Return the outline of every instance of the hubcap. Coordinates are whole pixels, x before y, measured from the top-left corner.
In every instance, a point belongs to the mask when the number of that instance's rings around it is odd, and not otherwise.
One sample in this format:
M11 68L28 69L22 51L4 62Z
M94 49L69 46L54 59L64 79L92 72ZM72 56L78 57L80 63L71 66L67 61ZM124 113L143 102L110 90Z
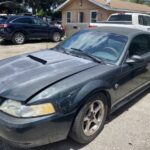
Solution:
M17 35L16 33L15 39L16 43L21 44L24 42L24 35L20 33L18 33Z
M54 39L55 41L59 41L60 39L60 34L58 33L54 33Z
M86 136L90 136L96 133L100 127L102 122L104 118L105 110L103 102L101 100L97 100L93 102L89 107L84 117L83 122L83 129L84 133Z

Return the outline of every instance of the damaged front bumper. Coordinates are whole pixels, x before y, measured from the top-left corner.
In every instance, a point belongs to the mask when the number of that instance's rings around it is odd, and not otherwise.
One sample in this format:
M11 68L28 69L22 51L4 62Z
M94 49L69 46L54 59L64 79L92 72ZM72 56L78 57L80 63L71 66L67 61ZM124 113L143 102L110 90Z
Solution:
M27 148L40 146L59 141L66 139L70 130L71 125L72 121L72 114L66 115L58 115L48 116L36 118L31 118L25 119L15 118L3 113L4 112L0 112L0 135L1 139L11 145L18 147Z

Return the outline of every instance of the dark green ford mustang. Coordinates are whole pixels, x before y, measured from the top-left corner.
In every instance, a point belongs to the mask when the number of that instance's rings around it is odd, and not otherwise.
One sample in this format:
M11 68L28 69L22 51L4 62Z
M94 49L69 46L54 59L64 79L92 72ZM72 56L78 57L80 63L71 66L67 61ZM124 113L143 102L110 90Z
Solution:
M101 27L102 28L91 30L83 30L73 36L52 49L48 50L44 50L7 59L0 61L0 137L7 142L16 146L27 147L33 147L59 141L65 139L69 136L77 142L85 144L91 142L102 130L104 126L106 118L108 115L126 103L145 90L145 89L150 87L150 34L142 31L127 28Z

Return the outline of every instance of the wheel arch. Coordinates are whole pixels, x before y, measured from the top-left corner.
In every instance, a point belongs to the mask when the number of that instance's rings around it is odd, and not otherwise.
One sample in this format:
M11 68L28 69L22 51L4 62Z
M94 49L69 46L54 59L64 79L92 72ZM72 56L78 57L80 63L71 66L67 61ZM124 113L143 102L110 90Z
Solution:
M106 102L108 106L108 115L109 113L110 112L112 103L111 102L111 98L110 93L106 90L108 89L102 88L98 89L100 88L95 88L97 89L92 89L94 90L89 93L84 97L83 98L81 101L81 103L76 112L76 113L75 117L77 115L82 108L88 101L84 99L89 99L87 98L94 94L99 93L100 94L101 93L105 95L106 97Z
M63 34L61 30L62 29L56 28L58 27L53 27L51 31L50 36L52 37L53 34L57 32L61 35L61 38Z
M92 83L96 83L97 87L96 85L95 88L92 88L88 89L88 93L85 93L83 97L82 92L76 97L78 99L82 94L82 99L80 100L78 104L80 103L79 107L77 108L76 113L71 124L70 130L69 133L70 134L72 127L74 123L76 117L85 104L89 101L84 99L89 99L87 98L91 96L91 95L99 93L99 94L101 93L105 95L106 97L107 102L106 100L106 102L108 106L108 114L107 112L108 116L111 109L111 97L109 91L107 90L108 88L106 85L105 87L101 85L101 86L97 84L98 82L96 81ZM81 91L84 89L82 88L80 91ZM88 86L89 87L91 84L88 85ZM87 89L86 87L85 90Z
M23 33L25 35L26 41L29 37L29 35L26 31L22 30L17 30L12 34L11 39L12 39L15 34L21 32L19 33Z
M103 93L106 97L109 111L111 108L111 96L108 89L110 89L110 87L109 83L101 80L96 80L92 81L88 83L83 87L80 89L76 96L74 100L78 105L78 107L80 102L81 107L88 101L84 100L86 99L93 94L98 93Z

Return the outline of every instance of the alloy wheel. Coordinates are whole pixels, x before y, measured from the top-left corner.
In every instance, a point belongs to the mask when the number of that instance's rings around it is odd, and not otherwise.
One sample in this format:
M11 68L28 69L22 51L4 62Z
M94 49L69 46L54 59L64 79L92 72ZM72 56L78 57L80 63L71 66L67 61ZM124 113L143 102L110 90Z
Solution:
M55 42L59 42L61 38L60 33L56 32L55 34L54 32L53 39Z
M86 136L90 136L96 133L99 129L104 118L105 114L105 107L102 101L101 100L97 100L95 101L90 104L88 109L86 113L85 114L83 121L83 126L82 124L83 131Z
M15 36L15 40L17 44L23 44L25 40L25 38L23 34L21 33L17 33Z

